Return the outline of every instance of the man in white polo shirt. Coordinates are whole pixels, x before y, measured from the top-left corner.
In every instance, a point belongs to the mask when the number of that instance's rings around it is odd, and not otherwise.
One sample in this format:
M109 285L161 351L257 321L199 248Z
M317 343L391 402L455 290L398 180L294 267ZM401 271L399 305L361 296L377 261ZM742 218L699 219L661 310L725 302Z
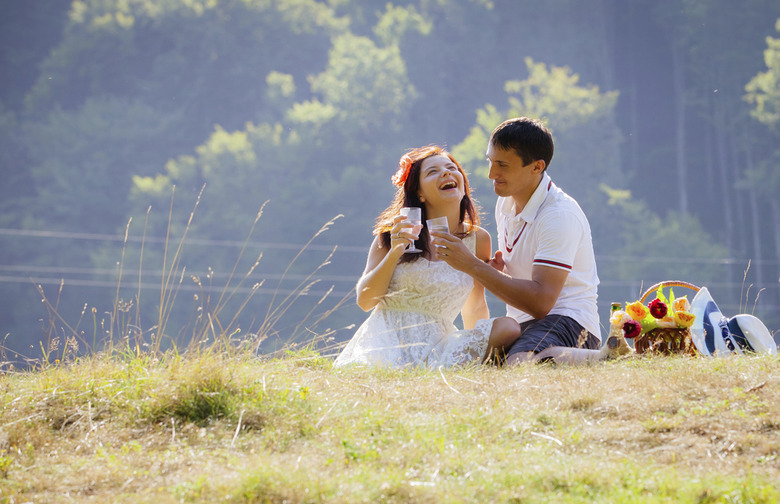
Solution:
M490 166L489 175L498 198L495 214L498 234L498 246L494 258L487 264L479 260L453 235L435 233L434 243L441 247L438 252L451 266L472 276L507 305L507 314L520 324L520 337L514 341L498 342L506 354L506 364L512 364L532 360L552 359L558 362L585 362L606 357L606 352L598 352L601 340L597 309L597 293L598 279L589 224L577 202L553 184L546 170L553 156L554 144L550 131L538 121L522 117L505 121L494 130L489 141L486 155Z

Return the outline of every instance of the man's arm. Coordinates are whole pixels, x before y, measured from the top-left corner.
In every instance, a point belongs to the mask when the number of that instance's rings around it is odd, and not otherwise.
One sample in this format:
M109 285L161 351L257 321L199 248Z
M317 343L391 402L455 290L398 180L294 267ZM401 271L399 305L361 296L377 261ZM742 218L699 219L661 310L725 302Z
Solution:
M445 247L440 253L440 257L454 268L467 273L502 301L529 314L537 320L546 316L555 304L560 294L569 272L561 269L540 265L533 266L531 280L513 278L472 254L457 238L447 233L435 233L434 244ZM498 251L493 261L497 265L504 264Z
M470 275L503 302L527 313L535 319L540 319L546 316L554 306L557 301L569 273L568 271L551 267L538 265L532 266L532 280L517 279L495 269L490 264L473 262L473 269L463 271Z

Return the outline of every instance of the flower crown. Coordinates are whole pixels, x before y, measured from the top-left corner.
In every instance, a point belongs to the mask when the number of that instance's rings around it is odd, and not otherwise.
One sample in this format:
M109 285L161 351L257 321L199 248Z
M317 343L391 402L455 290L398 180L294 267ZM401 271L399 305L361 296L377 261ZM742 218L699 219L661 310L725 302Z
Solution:
M397 186L402 187L407 179L411 169L413 162L411 158L406 154L399 160L399 167L397 171L392 178L392 182Z

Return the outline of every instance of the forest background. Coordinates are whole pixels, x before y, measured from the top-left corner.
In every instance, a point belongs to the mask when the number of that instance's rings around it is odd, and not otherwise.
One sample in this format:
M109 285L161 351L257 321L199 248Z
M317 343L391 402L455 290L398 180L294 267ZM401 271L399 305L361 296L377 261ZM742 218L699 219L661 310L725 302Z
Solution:
M172 270L175 301L165 330L168 343L183 344L208 318L229 281L238 294L220 309L240 315L231 325L250 338L263 328L263 349L324 336L336 342L346 340L366 315L354 306L352 288L363 269L374 220L393 198L392 174L406 149L435 142L448 146L470 174L473 191L483 210L483 224L495 237L494 196L483 157L489 132L504 118L520 115L542 118L556 136L556 153L549 172L555 182L579 201L591 223L600 279L599 310L605 323L610 302L632 301L656 281L678 279L709 288L725 315L754 311L776 334L780 321L780 4L775 0L549 0L421 0L392 2L367 0L6 0L0 3L0 329L7 358L40 354L40 342L74 329L82 346L99 341L121 317L142 341L160 328L161 288ZM171 270L171 255L186 231L179 263ZM504 306L489 295L491 314L502 315ZM261 324L277 312L273 328Z

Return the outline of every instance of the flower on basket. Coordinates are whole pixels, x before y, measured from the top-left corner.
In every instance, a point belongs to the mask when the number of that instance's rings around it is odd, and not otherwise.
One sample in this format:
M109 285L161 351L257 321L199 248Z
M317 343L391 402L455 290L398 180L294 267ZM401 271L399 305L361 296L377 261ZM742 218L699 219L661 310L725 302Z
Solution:
M663 319L667 314L668 310L668 306L664 302L657 298L649 303L648 307L651 315L656 319Z
M639 300L634 302L626 305L626 312L633 320L640 321L644 320L649 313L649 309L643 305Z
M689 312L691 305L686 296L682 296L684 297L674 300L673 307L673 312Z
M689 312L683 311L678 311L674 313L674 320L678 327L691 327L696 316Z
M624 337L630 339L634 338L640 335L642 331L642 327L640 323L634 320L630 320L623 324L623 329Z
M621 328L624 338L634 338L658 328L688 328L692 326L695 316L689 312L690 304L687 297L675 299L673 291L670 287L668 299L663 292L663 287L659 287L656 293L656 298L645 305L640 301L636 301L626 304L625 310L615 310L610 317L610 323L614 328Z

